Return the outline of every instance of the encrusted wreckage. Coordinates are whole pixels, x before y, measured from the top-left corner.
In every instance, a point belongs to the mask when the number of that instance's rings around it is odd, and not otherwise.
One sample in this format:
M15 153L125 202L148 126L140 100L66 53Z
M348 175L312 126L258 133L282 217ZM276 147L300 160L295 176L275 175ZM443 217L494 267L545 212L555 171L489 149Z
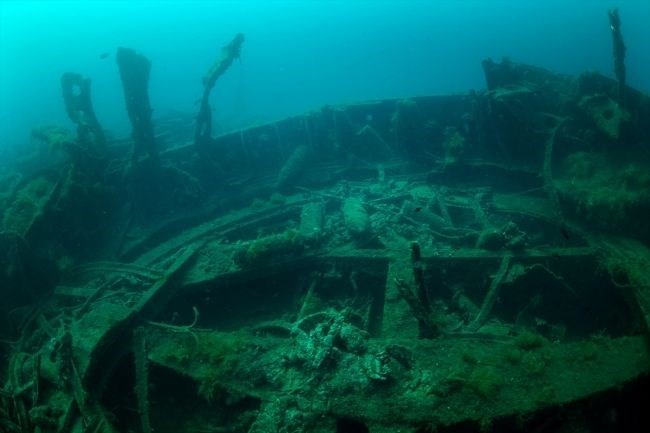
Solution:
M153 150L146 135L133 130L135 143L190 183L174 182L148 199L161 201L141 219L125 211L134 207L119 168L131 163L128 145L109 142L101 184L111 191L99 204L111 217L68 233L86 242L81 254L71 243L50 247L60 236L56 222L86 208L97 197L71 192L93 187L69 176L67 164L23 177L3 200L1 281L7 304L2 307L1 346L4 387L0 390L0 432L327 432L530 431L582 428L592 421L626 427L599 407L631 412L650 371L647 343L650 320L650 177L648 167L650 98L625 86L623 107L617 82L594 73L571 78L519 63L484 61L487 90L461 95L388 100L336 107L212 138L206 124L196 135L201 157L192 143ZM46 298L45 284L33 282L27 270L37 259L50 264L57 257ZM92 117L78 125L96 131ZM202 200L185 200L198 190Z

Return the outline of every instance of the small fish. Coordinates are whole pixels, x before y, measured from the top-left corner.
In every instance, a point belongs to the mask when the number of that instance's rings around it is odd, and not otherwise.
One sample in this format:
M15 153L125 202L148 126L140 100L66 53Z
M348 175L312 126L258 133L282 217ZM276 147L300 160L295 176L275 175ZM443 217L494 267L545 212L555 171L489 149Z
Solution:
M110 52L105 52L101 54L100 54L99 58L102 60L106 59L107 58L110 56Z
M420 206L415 208L414 207L414 212L416 212L416 213L421 211L422 209L422 207Z

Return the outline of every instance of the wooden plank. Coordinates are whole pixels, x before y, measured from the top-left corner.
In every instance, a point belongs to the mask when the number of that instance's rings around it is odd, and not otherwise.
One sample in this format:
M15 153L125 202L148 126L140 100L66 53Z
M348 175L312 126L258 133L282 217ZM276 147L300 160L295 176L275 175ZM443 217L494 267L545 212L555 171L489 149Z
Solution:
M515 254L509 250L501 250L495 251L471 248L451 249L438 249L434 250L428 249L423 250L423 260L426 262L441 262L462 260L485 259L499 259L507 255L520 258L527 259L560 258L576 258L594 256L596 255L596 249L592 247L573 247L569 248L559 248L527 249ZM394 256L394 252L390 250L374 250L368 249L358 250L350 248L333 249L329 254L319 256L324 259L333 260L360 261L364 262L382 260L389 260Z
M166 302L176 290L179 274L187 269L189 263L199 249L201 245L191 245L182 251L167 270L165 276L152 285L139 299L136 304L125 317L115 321L112 327L102 334L94 337L85 333L86 337L93 338L95 341L89 354L86 368L80 371L84 384L88 385L92 381L88 380L97 375L101 376L111 369L111 361L115 356L106 356L110 351L122 352L114 347L117 343L122 347L129 347L123 340L129 340L135 326L141 321L152 320L159 311L166 306ZM84 335L81 329L77 329L77 335ZM94 381L91 383L99 383Z
M402 298L397 287L397 280L403 280L409 282L413 281L412 270L412 266L407 257L397 260L391 261L388 267L385 288L385 295L381 333L381 338L417 339L419 335L418 321L414 316L406 301Z

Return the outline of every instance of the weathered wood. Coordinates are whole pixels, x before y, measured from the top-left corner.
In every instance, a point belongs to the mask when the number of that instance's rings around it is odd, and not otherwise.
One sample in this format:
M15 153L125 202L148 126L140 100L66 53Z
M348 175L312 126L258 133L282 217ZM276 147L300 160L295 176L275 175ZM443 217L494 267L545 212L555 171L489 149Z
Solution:
M202 244L190 244L180 252L161 278L154 282L149 289L140 294L138 301L132 309L122 308L120 313L115 315L109 326L103 329L89 329L81 324L87 314L94 313L92 311L79 315L78 320L72 323L68 341L70 353L67 359L69 383L71 387L68 408L60 419L58 431L62 433L71 429L76 417L74 407L78 407L81 414L96 432L110 433L114 431L101 406L97 400L115 366L129 349L134 329L141 324L154 318L159 311L166 306L169 299L175 292L180 275L185 271ZM106 314L99 310L96 314ZM103 269L100 266L94 269ZM74 332L74 341L71 337ZM97 291L105 289L101 287Z
M484 325L498 297L501 285L508 271L512 255L510 254L506 254L502 258L497 272L493 278L480 310L477 316L469 326L470 331L476 331Z
M151 63L147 58L131 49L119 47L116 56L121 78L127 111L133 128L132 133L134 144L132 155L132 162L137 162L141 156L146 155L157 163L159 159L159 151L156 143L151 116L152 110L150 104L148 92L148 86Z
M411 281L412 277L411 268L407 259L403 258L400 260L391 261L388 265L385 287L385 300L383 308L383 314L381 338L411 338L416 339L419 335L418 323L407 303L400 294L398 285L398 281Z

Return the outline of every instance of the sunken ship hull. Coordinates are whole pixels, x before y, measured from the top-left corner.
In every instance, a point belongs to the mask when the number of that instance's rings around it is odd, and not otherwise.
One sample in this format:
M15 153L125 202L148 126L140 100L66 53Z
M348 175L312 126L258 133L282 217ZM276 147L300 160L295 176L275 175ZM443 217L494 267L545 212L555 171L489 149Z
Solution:
M6 383L0 392L1 432L311 432L546 431L583 426L590 422L617 423L603 407L629 412L648 383L650 306L650 179L647 174L650 98L627 87L622 105L616 81L592 73L573 78L522 64L484 62L487 91L337 106L211 138L208 130L186 144L175 141L153 149L150 125L140 124L132 140L112 141L95 134L82 100L68 101L85 113L76 146L53 130L42 132L48 140L62 142L71 157L53 165L2 181L12 186L4 201L2 241L9 270L2 271L3 284L13 287L3 312L2 377ZM135 76L147 65L123 53Z

